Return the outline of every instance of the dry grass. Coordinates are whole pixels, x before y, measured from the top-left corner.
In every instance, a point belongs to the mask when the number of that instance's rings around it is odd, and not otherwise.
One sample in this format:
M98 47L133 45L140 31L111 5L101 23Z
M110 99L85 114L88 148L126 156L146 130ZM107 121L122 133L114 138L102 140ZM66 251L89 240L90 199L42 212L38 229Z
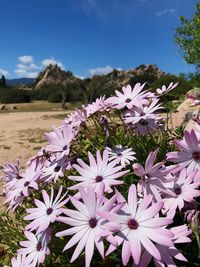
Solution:
M6 104L6 110L2 111L0 111L0 115L2 113L13 112L11 113L22 112L37 112L56 111L63 111L63 109L61 107L61 103L51 103L47 101L33 101L30 103L22 103L10 104ZM66 106L67 107L66 111L70 110L74 110L74 108L82 106L81 105L81 103L76 103L70 104L72 103L67 103ZM18 107L17 108L16 110L12 110L10 109L14 106Z

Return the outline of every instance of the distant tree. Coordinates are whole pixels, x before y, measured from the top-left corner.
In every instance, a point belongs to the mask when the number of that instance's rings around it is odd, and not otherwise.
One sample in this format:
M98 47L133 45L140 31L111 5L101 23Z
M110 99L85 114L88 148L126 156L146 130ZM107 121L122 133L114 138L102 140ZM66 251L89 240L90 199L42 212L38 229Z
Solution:
M183 56L186 61L190 64L195 64L197 69L197 72L200 73L200 3L199 1L196 5L196 11L192 19L190 20L185 17L181 16L180 19L181 25L177 27L175 35L175 40L176 42L180 47L183 52Z
M90 96L89 98L90 93L89 90L90 92L90 87L89 85L91 81L91 78L88 78L84 79L81 83L81 87L84 97L84 103L87 104L88 104L89 100Z
M137 83L144 83L146 82L148 87L150 87L152 83L158 79L156 74L152 72L145 72L141 74L135 75L130 79L129 83L132 87L133 86Z
M6 86L6 79L4 75L2 75L2 78L0 80L0 87L1 87L5 88Z
M62 85L60 86L61 90L62 98L62 108L65 109L66 109L66 102L73 101L81 100L79 99L82 97L81 86L79 82L72 81L68 81L66 85Z

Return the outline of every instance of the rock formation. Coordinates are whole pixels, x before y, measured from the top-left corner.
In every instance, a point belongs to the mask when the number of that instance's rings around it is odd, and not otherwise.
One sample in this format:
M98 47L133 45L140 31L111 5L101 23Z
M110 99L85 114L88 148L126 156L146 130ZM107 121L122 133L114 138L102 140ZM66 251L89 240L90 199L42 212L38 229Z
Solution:
M39 89L46 86L53 85L60 85L64 86L68 84L70 82L74 82L79 81L79 79L73 75L73 73L69 71L65 71L60 68L59 66L55 65L49 65L44 71L40 73L36 80L36 84L35 89Z

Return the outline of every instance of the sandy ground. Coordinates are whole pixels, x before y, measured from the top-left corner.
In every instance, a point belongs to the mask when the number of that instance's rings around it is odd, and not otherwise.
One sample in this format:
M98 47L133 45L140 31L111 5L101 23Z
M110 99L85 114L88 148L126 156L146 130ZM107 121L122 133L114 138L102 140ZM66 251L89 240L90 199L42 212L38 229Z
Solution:
M8 162L16 161L16 159L20 159L20 165L25 166L26 161L31 157L35 155L40 148L46 144L44 133L51 131L53 125L57 126L60 125L62 120L65 115L66 114L62 111L51 112L53 111L45 112L28 112L6 113L0 113L0 167L4 164ZM2 174L0 170L0 176Z

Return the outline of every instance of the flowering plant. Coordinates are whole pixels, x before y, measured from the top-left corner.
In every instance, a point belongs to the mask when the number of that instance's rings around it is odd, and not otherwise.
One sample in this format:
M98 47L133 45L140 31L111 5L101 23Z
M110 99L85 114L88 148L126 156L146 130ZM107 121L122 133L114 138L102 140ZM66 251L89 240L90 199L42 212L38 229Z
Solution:
M52 132L46 134L48 145L40 150L37 155L29 160L24 171L20 169L19 161L5 165L3 169L5 204L8 211L2 215L0 223L0 242L5 245L12 261L4 258L4 264L15 267L54 266L83 266L84 261L86 267L94 265L101 266L118 266L125 265L145 267L154 264L158 266L182 266L180 262L188 261L192 264L198 261L199 237L199 213L198 209L200 192L200 135L193 130L191 132L167 128L164 120L158 112L162 109L159 97L178 86L172 83L167 87L163 86L154 93L148 90L143 90L146 84L137 83L132 89L130 85L122 88L122 92L116 90L116 95L108 98L101 97L94 102L76 110L68 116L58 128L54 127Z

